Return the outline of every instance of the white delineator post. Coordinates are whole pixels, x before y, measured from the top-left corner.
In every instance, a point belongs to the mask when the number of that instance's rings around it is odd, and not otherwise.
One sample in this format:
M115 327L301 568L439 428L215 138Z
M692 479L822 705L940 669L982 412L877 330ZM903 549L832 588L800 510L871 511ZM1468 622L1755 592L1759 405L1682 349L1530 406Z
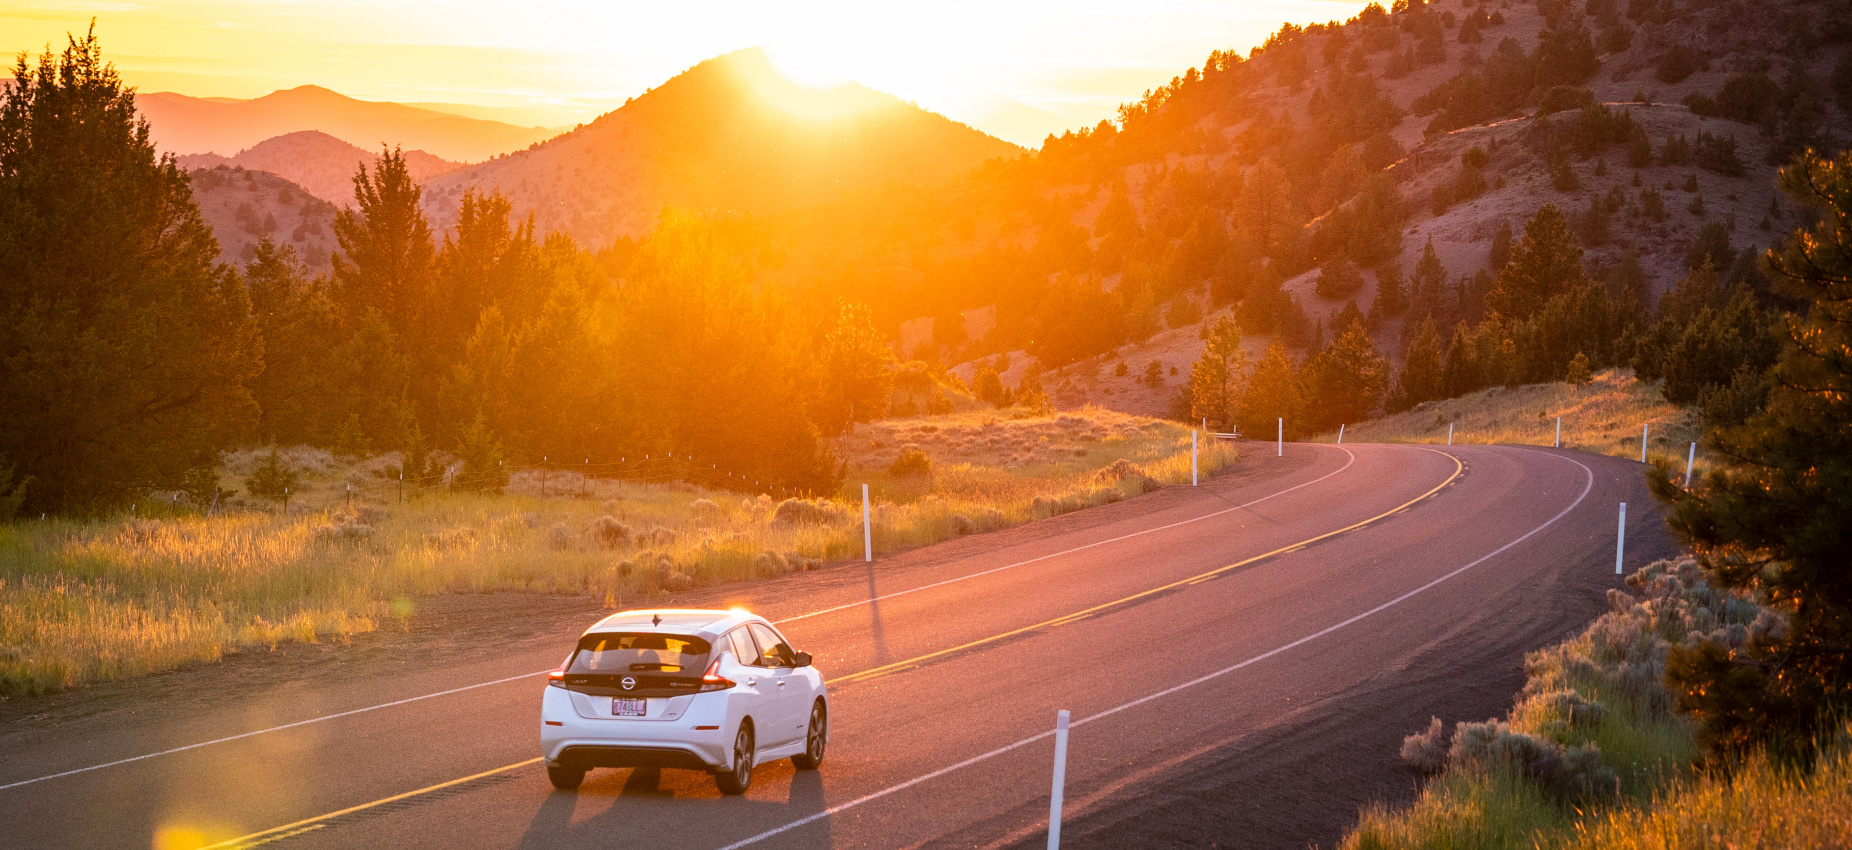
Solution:
M1454 424L1450 422L1449 424L1448 439L1447 445L1451 446L1453 444Z
M1615 574L1621 576L1624 553L1625 531L1627 503L1621 502L1619 506L1619 527L1617 537L1616 561Z
M1556 429L1554 447L1560 448L1561 440L1561 418L1560 416L1556 418Z
M1346 427L1343 423L1340 426L1340 431L1337 437L1337 444L1341 445L1345 428Z
M1277 449L1276 456L1283 457L1283 417L1278 419L1277 428Z
M1691 442L1688 456L1687 471L1684 480L1684 488L1688 490L1690 486L1695 458L1695 453L1697 446L1697 442Z
M1647 448L1650 423L1643 424L1642 439L1642 445L1641 462L1644 463L1647 461Z
M869 488L867 484L862 484L862 492L864 523L864 536L865 562L872 562L872 544L871 515L869 501Z
M1070 714L1068 710L1059 710L1057 716L1051 802L1047 846L1049 850L1058 850L1060 843L1060 835Z
M1192 435L1192 486L1198 486L1198 450L1199 432L1193 430Z

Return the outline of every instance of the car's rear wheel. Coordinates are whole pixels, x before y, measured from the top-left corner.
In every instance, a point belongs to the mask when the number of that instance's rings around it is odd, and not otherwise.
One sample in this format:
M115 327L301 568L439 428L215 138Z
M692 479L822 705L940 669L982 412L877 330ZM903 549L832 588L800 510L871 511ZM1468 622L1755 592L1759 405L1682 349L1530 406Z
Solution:
M828 718L826 705L820 698L814 705L808 722L805 752L791 759L798 769L817 769L823 761L828 737Z
M753 729L749 722L742 722L733 747L731 769L716 774L716 782L721 793L732 795L744 794L751 785L755 747Z
M557 789L570 791L578 789L582 783L587 772L585 768L576 768L563 765L547 765L546 770L550 783Z

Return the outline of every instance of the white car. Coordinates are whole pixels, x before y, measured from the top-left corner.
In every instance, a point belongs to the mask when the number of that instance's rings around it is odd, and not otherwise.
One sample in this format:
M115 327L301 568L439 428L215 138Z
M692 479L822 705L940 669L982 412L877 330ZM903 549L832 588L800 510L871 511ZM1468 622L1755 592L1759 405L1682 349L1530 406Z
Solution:
M819 767L828 741L828 692L808 653L796 652L769 621L743 610L654 609L612 614L586 630L560 669L549 673L542 703L541 745L550 781L558 789L576 790L590 768L648 766L707 770L724 794L743 794L750 785L754 765L789 756L800 770Z

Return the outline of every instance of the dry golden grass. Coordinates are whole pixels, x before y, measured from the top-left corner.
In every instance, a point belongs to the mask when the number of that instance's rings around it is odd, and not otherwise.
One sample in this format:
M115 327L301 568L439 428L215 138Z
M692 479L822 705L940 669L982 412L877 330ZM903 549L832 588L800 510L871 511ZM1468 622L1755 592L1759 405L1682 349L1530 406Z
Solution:
M1664 457L1682 469L1690 442L1698 440L1703 425L1696 411L1672 405L1661 397L1658 384L1639 382L1629 370L1606 370L1586 386L1554 383L1492 388L1455 399L1425 403L1411 410L1345 428L1344 441L1443 444L1448 440L1448 424L1453 423L1455 444L1553 445L1557 416L1562 418L1562 447L1639 460L1642 425L1650 425L1648 457ZM1326 442L1335 438L1335 432L1315 438ZM1697 468L1704 467L1701 451Z
M345 640L412 613L418 595L506 591L592 595L612 605L634 604L700 585L775 575L861 554L860 483L873 485L875 551L887 553L1108 502L1189 478L1190 432L1180 425L1092 410L1008 419L1005 412L926 417L861 426L847 441L909 437L932 459L932 475L892 478L886 448L846 451L851 476L840 498L805 510L813 521L796 521L773 500L683 485L591 480L555 471L542 498L537 474L518 474L505 495L431 492L400 504L390 487L345 511L345 481L374 481L369 464L340 464L300 451L312 474L288 513L236 509L207 517L184 513L91 520L27 520L0 526L0 694L42 692L88 682L147 673L289 641ZM1234 461L1232 448L1206 445L1201 466L1206 475Z

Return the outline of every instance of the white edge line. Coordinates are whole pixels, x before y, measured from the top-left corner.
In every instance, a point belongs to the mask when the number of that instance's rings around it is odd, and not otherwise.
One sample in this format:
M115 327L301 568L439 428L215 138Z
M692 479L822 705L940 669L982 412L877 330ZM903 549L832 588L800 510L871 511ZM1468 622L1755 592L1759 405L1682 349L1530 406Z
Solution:
M1273 498L1320 482L1346 470L1355 462L1355 456L1349 450L1339 447L1347 456L1346 464L1320 477L1242 504L1161 526L1150 528L993 568L875 597L789 617L774 622L782 624L856 607L991 574L1156 532L1162 531L1220 516L1247 508Z
M0 791L35 783L205 747L376 710L533 677L547 671L540 671L451 689L313 718L156 752L1 785Z
M1092 543L990 569L872 598L798 615L772 622L782 624L818 616L987 575L1092 548L1224 515L1320 482L1344 471L1354 464L1355 456L1347 449L1341 449L1348 457L1344 465L1323 476L1242 504L1192 518ZM173 748L161 751L0 785L0 791L69 776L242 739L489 686L497 685L545 674L549 669L403 699Z
M1582 468L1587 477L1583 491L1572 503L1546 522L1495 550L1457 569L1366 611L1274 649L1222 669L1072 722L1069 729L1107 717L1218 678L1297 647L1376 614L1430 589L1508 550L1554 524L1580 505L1592 489L1594 478L1593 471L1579 461L1560 455L1538 452L1547 456L1564 459ZM1051 730L1043 732L876 792L861 797L725 846L719 850L736 850L950 773L1006 753L1053 735Z

